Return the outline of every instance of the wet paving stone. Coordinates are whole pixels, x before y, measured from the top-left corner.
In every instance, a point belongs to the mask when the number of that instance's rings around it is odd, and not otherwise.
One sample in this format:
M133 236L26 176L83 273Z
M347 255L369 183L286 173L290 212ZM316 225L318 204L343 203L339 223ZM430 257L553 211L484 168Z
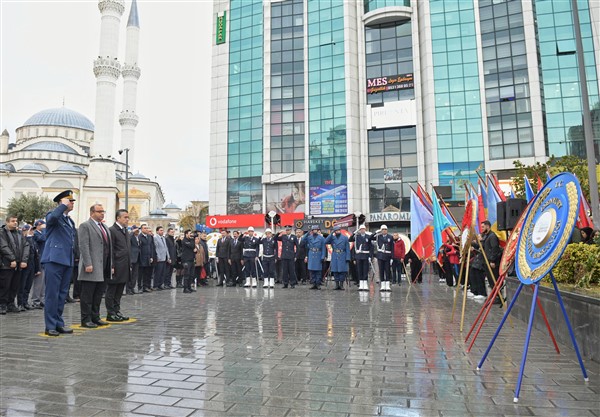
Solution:
M311 291L304 285L292 290L205 287L190 295L173 290L123 297L122 311L138 320L134 323L112 325L106 328L52 338L38 336L44 327L41 310L0 316L0 416L113 416L246 416L310 417L393 416L446 417L457 416L600 416L600 364L585 360L590 382L584 382L573 348L561 344L561 354L556 354L547 333L533 330L519 403L513 401L527 325L517 319L504 327L481 371L475 370L502 316L502 310L494 308L469 354L464 339L482 304L467 300L464 333L459 330L461 301L454 322L450 321L454 292L429 275L420 286L394 286L391 294L382 297L377 290L359 294L354 286L346 291ZM65 309L66 322L76 324L79 318L79 304L68 304Z

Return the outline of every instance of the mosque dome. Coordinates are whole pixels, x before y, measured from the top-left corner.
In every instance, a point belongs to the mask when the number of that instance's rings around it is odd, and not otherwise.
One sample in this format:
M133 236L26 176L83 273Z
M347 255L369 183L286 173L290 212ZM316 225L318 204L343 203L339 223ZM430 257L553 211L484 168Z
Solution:
M148 180L149 182L149 178L138 172L139 173L137 173L133 175L129 176L129 179L140 180Z
M173 203L170 203L166 205L162 208L165 209L180 209L177 205Z
M0 172L5 172L14 173L17 171L12 163L0 163Z
M86 175L87 173L85 169L79 166L68 164L63 164L53 171L55 173L69 173L82 174Z
M76 128L94 132L94 124L85 116L73 110L62 107L63 108L57 108L44 110L37 113L32 116L25 122L23 126L36 126L40 125L49 126L56 126Z
M155 209L149 212L150 216L166 216L168 215L167 212L161 209Z
M19 171L23 172L24 171L33 172L48 173L49 169L43 164L39 163L29 163L31 164L27 164L20 169Z
M21 150L26 150L30 151L35 150L40 151L61 152L66 153L73 154L77 155L79 153L76 150L67 145L60 142L42 141L27 146Z

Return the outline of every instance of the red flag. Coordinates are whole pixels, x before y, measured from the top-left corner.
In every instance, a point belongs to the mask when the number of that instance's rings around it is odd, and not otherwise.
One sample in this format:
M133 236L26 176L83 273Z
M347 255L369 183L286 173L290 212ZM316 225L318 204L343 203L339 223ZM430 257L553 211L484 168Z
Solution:
M479 232L480 234L480 227L479 225L485 220L487 216L485 210L485 205L483 197L482 189L482 185L483 184L479 183L478 202L478 208L477 212L478 222L476 226L478 234Z
M544 185L541 179L537 173L536 172L537 184L537 190L538 194L539 192L543 186Z
M502 201L506 201L506 197L500 186L498 178L495 175L491 174L491 176L493 180L493 184L498 196L499 196Z
M578 212L578 220L575 226L579 229L586 227L595 228L592 220L588 213L590 213L591 209L584 196L581 196Z

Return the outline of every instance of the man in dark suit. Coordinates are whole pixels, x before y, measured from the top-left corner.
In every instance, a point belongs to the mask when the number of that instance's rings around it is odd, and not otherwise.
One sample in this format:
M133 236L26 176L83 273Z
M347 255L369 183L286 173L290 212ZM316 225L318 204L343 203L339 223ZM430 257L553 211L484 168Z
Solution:
M229 248L231 243L231 239L227 230L222 230L221 233L222 237L218 241L216 247L216 256L218 261L217 265L218 271L218 279L217 286L223 286L225 282L229 280L230 273L228 260L229 254Z
M170 261L167 265L167 270L165 276L164 288L168 289L173 289L172 282L172 277L175 266L176 265L177 255L175 243L175 231L173 228L169 227L167 231L166 241L168 254Z
M140 247L140 255L139 268L142 279L143 293L151 292L152 284L152 275L153 263L156 258L153 238L149 233L149 226L145 225L142 225L139 237Z
M307 267L305 261L307 255L305 246L301 244L304 237L304 231L301 229L296 229L296 235L297 241L295 257L295 270L297 281L301 283L302 285L306 284L307 271Z
M95 204L90 207L90 219L80 225L78 233L80 256L79 281L81 281L81 294L80 299L81 321L82 327L93 328L109 324L100 318L100 307L103 294L106 288L106 283L111 280L113 271L112 264L112 246L110 234L107 227L103 223L105 211L101 204Z
M136 283L138 292L141 292L143 288L141 276L139 269L140 255L140 244L139 237L140 229L135 225L131 226L130 243L130 247L131 273L130 279L127 285L127 294L131 295L135 294Z
M30 255L29 243L25 237L18 231L18 220L16 216L9 215L6 219L6 223L0 229L0 314L5 314L8 312L20 313L20 309L14 304L15 298L19 291L21 280L22 271L27 269Z
M227 286L242 285L242 245L239 239L240 231L233 231L233 238L230 244L229 253L228 260L229 258L230 273L228 279Z
M41 262L44 267L46 284L45 289L45 304L44 313L46 334L50 336L58 336L62 333L73 333L72 329L65 326L62 316L65 300L68 292L74 259L75 224L68 214L74 207L73 191L65 190L56 196L53 201L58 203L57 207L46 215L46 240L41 258Z
M113 266L114 272L111 278L107 283L107 287L105 297L105 304L107 311L107 321L111 322L128 321L129 317L122 315L120 305L121 298L126 284L130 281L131 273L131 268L130 247L131 243L127 229L129 218L128 210L120 209L116 211L116 222L109 228L112 246Z
M298 238L292 233L292 226L290 225L285 226L285 234L279 234L276 238L281 244L281 253L280 257L282 266L282 274L283 288L288 288L288 283L292 289L296 287L297 281L295 263L295 259L297 248L299 245ZM271 282L270 288L274 288L274 282Z

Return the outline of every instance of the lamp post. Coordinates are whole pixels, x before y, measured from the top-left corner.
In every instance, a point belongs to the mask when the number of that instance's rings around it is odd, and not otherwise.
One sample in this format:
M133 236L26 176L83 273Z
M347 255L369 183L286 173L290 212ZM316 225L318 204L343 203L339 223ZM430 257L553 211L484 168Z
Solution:
M120 155L124 152L125 152L125 161L126 165L125 180L125 208L128 212L129 210L128 197L129 191L128 187L129 171L129 148L125 148L118 151Z
M592 211L592 219L596 225L600 223L600 215L598 185L598 181L596 173L596 162L593 133L592 127L586 76L580 24L576 0L571 0L572 7L574 28L576 43L576 49L580 82L581 89L583 117L584 136L586 148L590 194L590 203Z

